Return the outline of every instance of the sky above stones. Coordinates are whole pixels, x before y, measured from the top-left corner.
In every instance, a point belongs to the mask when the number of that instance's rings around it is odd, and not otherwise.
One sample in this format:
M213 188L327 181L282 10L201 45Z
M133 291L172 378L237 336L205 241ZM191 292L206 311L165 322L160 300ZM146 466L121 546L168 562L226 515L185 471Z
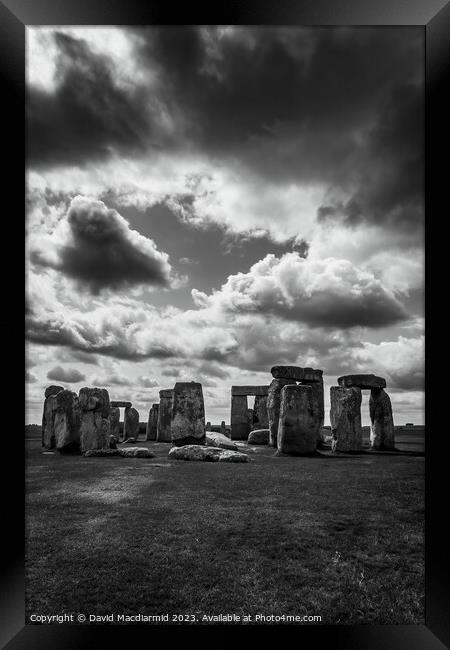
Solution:
M340 374L369 371L386 377L396 423L423 423L423 177L424 105L423 30L419 28L308 28L186 27L179 28L27 27L27 422L40 422L45 385L57 382L77 392L83 385L107 387L112 399L133 401L143 422L160 389L191 379L203 383L207 420L229 422L231 384L269 384L272 364L310 366L324 370L326 412L329 408L329 388ZM368 423L367 395L363 404L363 423Z

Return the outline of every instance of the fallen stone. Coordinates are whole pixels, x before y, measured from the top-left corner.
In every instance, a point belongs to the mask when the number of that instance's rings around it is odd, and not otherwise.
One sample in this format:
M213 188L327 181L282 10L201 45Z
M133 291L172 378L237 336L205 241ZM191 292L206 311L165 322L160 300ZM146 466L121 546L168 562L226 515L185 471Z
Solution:
M281 389L286 385L292 385L292 379L281 378L279 379L273 379L269 387L267 402L267 406L269 425L269 446L273 447L277 447L278 428L281 399Z
M217 432L206 432L206 445L209 446L232 450L239 450L236 444L232 442L229 438L222 434Z
M130 447L128 448L122 448L118 449L119 456L126 457L152 458L156 455L145 447Z
M249 462L249 456L243 453L215 447L210 447L198 445L185 445L181 447L173 447L169 452L169 458L179 460L195 461L218 462Z
M391 450L395 449L395 431L393 418L391 401L389 395L382 389L372 389L369 401L369 409L371 422L370 439L370 445L372 449L379 450Z
M307 383L320 382L323 374L322 370L309 368L305 368L294 366L275 366L271 368L271 375L276 379L289 379L295 381L303 382Z
M249 435L248 440L248 444L259 445L268 445L269 439L270 429L257 429L252 431Z
M339 386L346 387L357 387L361 389L384 388L386 387L386 381L384 378L376 376L372 374L355 374L353 375L348 375L339 377L337 381L338 381Z
M353 452L360 451L362 446L361 405L362 397L360 388L356 387L345 388L340 386L334 386L330 388L330 400L331 442L332 452Z
M285 385L281 391L281 400L277 446L278 452L282 454L297 455L309 455L315 453L317 448L318 435L321 427L320 416L315 407L311 385Z
M70 390L64 390L59 392L54 396L56 403L56 409L54 421L55 448L62 453L79 453L81 444L80 437L81 412L78 395Z
M171 435L172 443L176 446L191 445L196 444L203 445L205 441L205 417L203 393L201 384L197 382L177 382L174 387L172 401Z
M86 457L115 457L119 456L119 451L116 447L116 449L91 449L84 452L83 456Z

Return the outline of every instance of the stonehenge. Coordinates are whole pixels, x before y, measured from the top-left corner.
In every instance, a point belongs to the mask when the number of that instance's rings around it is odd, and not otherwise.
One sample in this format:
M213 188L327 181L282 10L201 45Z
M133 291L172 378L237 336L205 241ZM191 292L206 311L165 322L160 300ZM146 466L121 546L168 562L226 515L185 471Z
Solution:
M267 403L268 386L231 386L231 440L247 440L252 427L255 413L255 409L248 409L248 396L255 396L255 406L256 404L256 398L265 398ZM262 413L263 409L264 400L258 402L258 410L257 417L263 417Z
M205 416L202 384L195 382L177 382L174 387L172 401L172 409L170 429L172 443L176 446L180 446L197 444L202 445L205 443Z
M109 395L106 389L84 387L79 390L79 404L81 411L80 438L81 452L83 453L90 449L108 449L110 446L110 406Z
M137 439L139 435L139 414L137 410L133 407L125 407L124 422L124 439L132 438Z
M376 376L372 374L357 374L355 375L348 375L342 376L338 378L338 385L346 388L353 387L357 387L361 389L369 389L386 388L386 381L384 378Z
M394 426L390 396L385 392L383 388L372 388L369 403L369 409L371 422L370 439L371 448L378 450L390 450L395 449L395 441Z
M44 394L44 403L42 421L42 446L49 450L55 448L55 438L54 423L57 405L56 399L56 395L65 389L61 386L50 385L52 386L47 387Z
M55 446L58 451L62 453L75 453L80 451L80 431L81 411L79 399L77 394L69 390L63 390L54 395L56 408L54 418L54 428Z
M164 389L159 391L160 400L158 412L157 427L157 442L171 442L171 425L172 407L173 389Z
M330 388L330 396L331 402L330 415L332 439L332 452L348 452L359 451L362 447L361 404L362 396L360 387L351 387L347 388L340 386L334 386Z
M263 429L267 429L269 425L267 407L267 395L256 395L255 398L252 421L251 430Z
M148 419L146 431L146 441L152 440L156 440L157 434L157 424L159 407L159 403L154 403L149 411Z
M267 406L269 427L269 447L277 447L278 428L281 399L281 390L286 385L292 384L292 380L287 378L274 378L271 383L268 390Z
M278 453L293 455L309 455L316 452L319 427L321 428L320 411L317 407L317 401L313 393L311 385L295 384L286 384L281 390L281 397L277 443Z
M116 443L120 440L120 412L119 408L115 406L111 406L109 411L110 431L110 435L114 436Z

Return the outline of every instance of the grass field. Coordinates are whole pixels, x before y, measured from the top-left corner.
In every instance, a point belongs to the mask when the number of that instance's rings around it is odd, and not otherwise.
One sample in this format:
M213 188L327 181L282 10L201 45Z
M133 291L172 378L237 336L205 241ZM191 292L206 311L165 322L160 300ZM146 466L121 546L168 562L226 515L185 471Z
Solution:
M274 457L274 449L249 447L250 464L200 463L168 460L168 443L138 443L157 452L155 459L93 458L41 454L40 440L27 440L26 503L26 613L53 614L83 612L87 614L192 614L203 624L202 615L234 614L320 615L323 623L424 624L424 459L422 455L365 453L355 456L332 456L326 451L314 458Z

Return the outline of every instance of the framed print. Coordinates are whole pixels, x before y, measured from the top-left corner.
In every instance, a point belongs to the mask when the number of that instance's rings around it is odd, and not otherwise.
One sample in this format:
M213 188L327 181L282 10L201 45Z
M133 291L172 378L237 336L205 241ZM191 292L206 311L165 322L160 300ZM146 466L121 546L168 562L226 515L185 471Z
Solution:
M5 459L11 470L3 488L7 503L3 642L8 649L91 647L115 640L228 643L297 634L309 644L319 639L341 648L443 648L449 639L446 534L443 499L447 459L441 414L446 383L437 370L425 372L425 359L441 359L445 333L425 337L425 315L436 303L442 310L442 256L429 252L429 236L439 227L446 166L438 157L446 150L444 81L447 75L449 9L442 3L284 3L237 2L208 11L159 3L9 2L0 5L7 118L15 144L8 152L8 182L4 193L13 199L4 240L22 242L22 217L16 196L25 195L25 442L17 432L15 358L5 364ZM9 260L5 266L5 350L13 354L21 331L9 295L17 292L9 278L22 277Z

